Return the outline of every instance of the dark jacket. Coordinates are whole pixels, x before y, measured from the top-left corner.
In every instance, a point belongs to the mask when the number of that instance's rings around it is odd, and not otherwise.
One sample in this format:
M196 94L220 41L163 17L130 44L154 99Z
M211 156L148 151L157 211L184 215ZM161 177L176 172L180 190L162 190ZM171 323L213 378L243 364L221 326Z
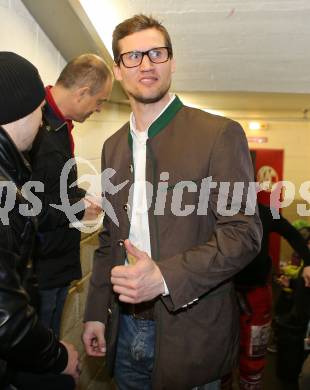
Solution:
M235 278L237 287L244 288L251 288L265 285L269 279L272 265L272 261L269 255L269 243L270 233L274 232L285 238L295 251L301 256L304 261L305 266L310 265L310 252L305 241L301 235L281 214L279 219L274 219L270 208L259 203L259 212L263 227L263 236L261 246L261 250L254 260L241 271Z
M187 389L210 382L228 373L236 362L238 350L238 311L232 281L232 276L252 260L260 249L261 225L257 215L246 216L244 200L238 213L232 216L224 216L218 213L217 202L219 187L211 189L210 199L199 202L201 181L211 175L214 182L248 182L252 180L253 174L246 138L239 124L230 120L186 107L176 98L156 121L151 126L148 133L146 164L146 180L153 185L153 196L149 211L149 222L152 258L157 262L169 289L170 295L157 297L155 304L156 339L153 384L153 389ZM117 335L119 302L111 287L110 277L112 267L123 264L126 254L119 240L129 237L130 224L127 213L131 206L127 204L130 187L134 180L132 165L132 145L128 123L105 142L102 157L102 169L113 168L116 172L110 180L115 185L129 181L115 196L108 193L105 182L103 188L106 198L112 205L120 225L114 224L106 212L99 248L96 252L85 316L85 321L100 321L106 324L107 352L107 362L112 368ZM194 212L179 217L173 213L171 205L174 189L180 181L191 181L191 191L184 190L180 205L183 211L186 204L194 207ZM169 172L168 187L164 215L154 213L156 196L161 172ZM228 196L228 209L233 204ZM197 212L198 202L203 208Z
M42 211L39 216L39 232L37 238L35 257L36 270L40 289L47 289L64 286L81 277L80 254L80 232L75 228L70 228L68 218L65 213L50 206L52 204L62 205L60 193L60 177L64 166L72 157L67 124L58 118L47 102L44 111L45 122L34 142L30 155L32 170L32 180L42 182L44 186L44 193L36 192L43 204ZM65 186L65 191L67 192L70 204L74 204L85 196L85 192L76 185L70 188L71 184L77 181L77 170L75 162L73 167L70 171ZM83 218L83 211L77 214L78 219Z
M44 328L38 321L34 308L29 305L29 296L22 285L29 283L31 271L31 264L30 257L35 231L35 217L26 217L21 215L19 206L30 204L22 195L20 190L22 186L30 177L30 168L5 131L0 126L0 173L1 195L0 244L0 388L2 388L7 372L7 366L14 370L37 372L60 372L65 369L67 362L67 352L63 345L58 342L52 332ZM9 202L15 199L16 192L16 201L12 203L12 209L9 213L7 222L4 211ZM11 191L6 182L15 183L17 191Z

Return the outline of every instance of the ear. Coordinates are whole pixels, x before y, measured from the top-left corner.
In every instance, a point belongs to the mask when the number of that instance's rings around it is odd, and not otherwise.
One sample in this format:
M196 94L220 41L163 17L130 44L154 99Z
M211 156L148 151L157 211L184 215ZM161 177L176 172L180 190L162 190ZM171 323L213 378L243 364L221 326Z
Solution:
M78 101L79 101L83 100L86 95L89 95L90 90L91 89L87 86L83 87L80 87L75 90L75 94Z
M122 81L122 77L121 73L120 66L115 63L113 65L113 72L116 80L118 81Z
M176 70L176 62L174 58L172 58L171 61L171 73L174 73Z

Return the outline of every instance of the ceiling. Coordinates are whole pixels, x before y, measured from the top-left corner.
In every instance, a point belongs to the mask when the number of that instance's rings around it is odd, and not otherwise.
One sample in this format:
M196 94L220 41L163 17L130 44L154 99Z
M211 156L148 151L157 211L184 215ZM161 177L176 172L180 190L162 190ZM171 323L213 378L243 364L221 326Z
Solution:
M310 106L310 52L309 48L310 36L310 0L142 0L98 0L105 7L100 17L101 24L108 27L112 30L115 24L136 13L151 14L163 22L172 38L177 67L172 86L173 90L186 96L196 104L217 109L239 109L295 110L302 112ZM107 51L109 45L104 46L81 6L79 0L53 0L53 2L40 2L36 0L22 0L58 48L67 59L86 50L97 51L111 63L111 59ZM69 31L73 28L72 17L76 23L76 30L87 38L89 46L76 34ZM47 7L52 7L54 18L48 18ZM124 99L124 95L119 94L119 100ZM86 0L89 4L96 0ZM56 32L62 29L62 34Z

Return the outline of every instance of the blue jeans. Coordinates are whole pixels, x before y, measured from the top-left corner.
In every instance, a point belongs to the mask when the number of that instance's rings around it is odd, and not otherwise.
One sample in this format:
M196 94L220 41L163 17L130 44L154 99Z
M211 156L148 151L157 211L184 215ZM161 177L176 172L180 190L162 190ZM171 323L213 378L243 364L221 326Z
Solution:
M151 378L154 360L155 334L155 322L146 320L137 320L129 315L121 314L118 340L114 372L114 377L118 390L151 390ZM202 386L196 387L192 390L218 390L220 387L220 381L216 381Z
M61 319L64 305L69 289L69 285L64 287L56 288L44 290L39 291L40 296L40 300L39 319L47 328L51 328L58 337L60 332Z

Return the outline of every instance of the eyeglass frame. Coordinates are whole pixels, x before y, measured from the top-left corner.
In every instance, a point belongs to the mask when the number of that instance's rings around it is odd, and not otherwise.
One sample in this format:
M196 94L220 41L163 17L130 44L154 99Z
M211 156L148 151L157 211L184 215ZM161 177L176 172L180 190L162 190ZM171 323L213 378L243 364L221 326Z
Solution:
M118 66L121 62L126 68L134 68L140 66L143 61L144 56L147 55L147 56L150 61L151 62L155 64L159 64L167 62L168 60L172 58L172 49L166 46L161 46L163 47L155 47L150 49L146 51L133 50L120 54L118 59L117 62ZM133 52L142 54L141 60L139 64L138 65L130 66L126 66L124 62L123 57L124 55L130 53L135 53ZM161 62L154 62L149 56L149 52L157 49L167 49L168 56L166 60Z

